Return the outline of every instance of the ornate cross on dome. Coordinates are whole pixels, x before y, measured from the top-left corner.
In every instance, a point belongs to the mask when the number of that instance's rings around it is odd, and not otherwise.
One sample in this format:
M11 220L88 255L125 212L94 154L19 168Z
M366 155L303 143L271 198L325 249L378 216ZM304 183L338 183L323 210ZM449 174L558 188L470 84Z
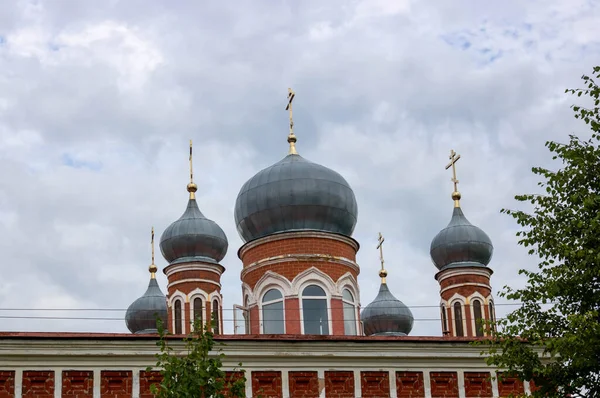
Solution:
M449 164L445 168L446 170L452 167L453 176L451 180L454 185L454 191L452 194L452 198L455 203L455 207L460 207L459 201L462 195L458 191L457 185L459 181L456 177L456 170L455 165L458 160L462 157L453 150L451 150L449 158L450 160Z
M295 92L290 88L288 88L288 97L287 95L288 102L285 109L289 112L290 126L290 130L287 141L290 145L289 154L298 154L295 147L296 139L293 129L294 123L293 124L292 106L292 102L295 97Z
M152 226L151 235L151 243L152 257L152 261L150 266L149 267L149 271L151 274L151 279L155 279L155 273L157 272L157 268L155 264L154 265L155 259L154 239L154 229Z
M380 269L379 275L381 279L382 283L386 283L387 272L384 267L384 261L382 245L385 240L380 231L379 233L377 249L379 249L380 253L381 271Z

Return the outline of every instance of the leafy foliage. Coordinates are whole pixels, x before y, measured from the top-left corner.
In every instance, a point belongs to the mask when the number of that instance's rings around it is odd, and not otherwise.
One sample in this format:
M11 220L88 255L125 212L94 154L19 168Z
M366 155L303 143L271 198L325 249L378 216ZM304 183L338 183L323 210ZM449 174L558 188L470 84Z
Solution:
M499 296L522 302L522 306L497 323L497 330L489 341L488 363L505 369L524 380L533 380L540 389L532 395L555 397L576 396L600 397L600 126L600 88L593 77L583 76L584 89L572 89L565 91L589 101L590 106L573 105L574 115L592 129L591 138L583 141L572 134L567 144L548 141L545 146L553 153L553 159L562 162L562 167L558 172L535 166L532 171L544 180L538 184L546 190L544 195L519 195L514 198L520 202L527 202L533 205L533 214L503 208L502 212L512 216L523 229L517 233L520 245L529 248L529 254L541 258L536 271L519 270L529 279L524 289L504 288ZM600 80L600 67L595 67L593 76Z
M193 332L184 339L186 355L178 354L169 344L169 333L165 331L162 321L158 318L157 323L160 338L156 345L160 347L160 353L156 354L157 359L156 368L160 369L163 378L160 385L151 385L151 392L158 398L214 398L235 397L245 397L245 376L237 379L232 378L227 379L226 374L221 368L224 355L219 349L217 356L212 353L215 344L210 324L203 326L201 320L196 320L193 325ZM152 366L147 369L152 371Z

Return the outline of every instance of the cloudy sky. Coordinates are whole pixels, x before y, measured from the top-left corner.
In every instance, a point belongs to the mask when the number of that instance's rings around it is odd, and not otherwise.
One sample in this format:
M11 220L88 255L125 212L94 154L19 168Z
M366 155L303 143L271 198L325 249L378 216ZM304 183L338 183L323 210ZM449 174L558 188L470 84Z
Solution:
M13 0L0 2L0 92L0 330L51 331L127 331L122 320L126 307L145 291L148 281L150 228L154 224L158 235L185 210L189 138L195 140L194 163L199 205L206 216L218 222L229 237L230 249L222 264L228 268L222 279L226 308L241 302L240 263L236 253L241 243L234 224L233 208L240 186L255 173L286 156L288 114L284 111L288 86L296 91L294 112L299 154L340 172L354 188L359 207L359 219L354 236L362 246L358 256L362 306L371 302L378 288L377 232L384 233L389 285L396 296L412 308L416 319L412 335L439 335L438 288L429 254L430 240L448 223L452 210L450 172L444 169L451 148L462 154L457 166L463 208L470 221L487 231L495 246L492 281L495 293L505 285L521 286L518 269L536 264L516 242L516 223L499 209L516 206L514 194L536 191L536 179L529 171L534 164L556 167L543 145L547 139L566 140L569 132L585 136L588 131L573 118L569 106L575 99L564 94L565 88L577 86L581 75L600 63L600 6L592 0L501 1L322 0L200 1L121 1ZM103 318L107 319L41 319L37 317ZM165 292L167 279L160 272L158 281ZM499 317L512 307L498 305ZM167 264L158 254L159 269ZM232 320L231 310L223 318Z

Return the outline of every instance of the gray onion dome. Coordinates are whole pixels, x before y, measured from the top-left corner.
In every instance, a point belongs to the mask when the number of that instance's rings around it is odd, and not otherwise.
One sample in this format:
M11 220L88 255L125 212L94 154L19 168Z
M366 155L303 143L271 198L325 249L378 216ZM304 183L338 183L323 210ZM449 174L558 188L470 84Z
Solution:
M162 321L165 326L167 322L167 305L166 298L159 287L155 278L151 278L147 289L143 296L134 301L127 310L125 318L126 326L131 332L136 334L153 333L158 333L157 328L157 315Z
M200 261L214 263L218 263L225 257L228 247L228 242L225 234L218 224L204 216L198 207L195 198L190 197L186 210L181 217L170 225L162 234L160 244L160 248L163 256L170 264L191 261Z
M487 266L491 259L493 252L492 242L486 233L479 228L471 224L464 215L460 207L455 207L453 213L452 217L448 226L438 233L431 243L430 252L432 260L439 270L450 267L469 266Z
M235 220L240 237L246 242L275 233L300 230L318 230L351 236L357 221L358 209L354 193L345 179L335 171L307 160L295 153L291 153L280 161L258 173L243 185L236 199L235 212Z
M364 332L366 336L404 336L409 334L413 326L414 318L409 308L403 303L392 295L386 283L381 283L380 289L378 294L374 301L365 307L361 314L361 318L364 328Z

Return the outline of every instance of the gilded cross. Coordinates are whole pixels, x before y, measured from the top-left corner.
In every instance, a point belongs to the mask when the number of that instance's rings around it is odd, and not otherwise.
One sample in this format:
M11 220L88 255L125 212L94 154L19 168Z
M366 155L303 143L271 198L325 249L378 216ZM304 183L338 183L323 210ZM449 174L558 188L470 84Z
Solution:
M455 166L456 162L460 159L460 155L458 154L453 150L451 150L449 158L451 160L445 168L446 170L452 167L453 176L451 180L454 184L454 192L458 192L457 185L459 182L456 177L456 170Z
M381 267L382 271L384 268L384 263L383 250L382 245L385 240L380 231L379 233L377 249L379 249L380 253L380 257Z
M149 267L149 271L151 274L151 279L155 279L155 275L157 271L157 267L154 263L155 259L154 238L154 227L152 227L151 234L151 239L152 257L152 261L150 266Z
M298 154L295 147L296 139L293 129L294 123L293 124L292 103L295 96L295 92L290 88L288 88L288 92L286 110L289 111L289 118L290 122L289 126L290 130L287 141L290 145L289 154Z
M189 149L189 159L190 177L190 183L193 183L193 173L192 154L192 141L190 138Z

